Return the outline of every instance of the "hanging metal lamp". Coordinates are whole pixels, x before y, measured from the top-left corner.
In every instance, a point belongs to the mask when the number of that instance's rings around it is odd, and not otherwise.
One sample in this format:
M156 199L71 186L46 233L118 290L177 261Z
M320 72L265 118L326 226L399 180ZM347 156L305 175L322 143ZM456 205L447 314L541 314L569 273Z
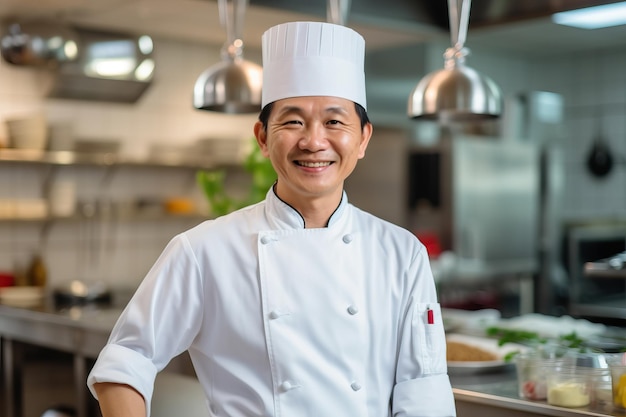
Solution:
M444 69L427 74L412 91L408 103L408 117L418 119L427 119L445 121L468 121L494 118L500 116L502 111L502 94L498 86L488 77L465 65L465 57L469 54L469 50L464 47L467 33L471 0L462 0L460 19L458 11L458 0L448 0L452 46L444 52Z
M258 113L261 109L262 67L255 63L243 59L243 42L241 38L241 31L248 0L218 0L218 6L221 24L227 30L227 40L222 50L222 61L210 67L201 74L195 83L193 95L193 102L196 109L235 114Z

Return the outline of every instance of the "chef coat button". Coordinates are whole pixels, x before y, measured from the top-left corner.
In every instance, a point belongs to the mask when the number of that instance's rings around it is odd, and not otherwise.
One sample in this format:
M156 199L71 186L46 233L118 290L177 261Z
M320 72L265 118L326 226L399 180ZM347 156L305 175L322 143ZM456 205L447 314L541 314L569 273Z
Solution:
M352 235L348 234L345 234L342 239L345 244L346 242L346 244L350 243L353 239Z
M269 313L269 318L273 320L276 319L278 319L280 316L281 315L279 311L275 310Z
M260 241L261 241L262 244L265 245L271 242L272 239L268 236L263 236Z
M287 380L288 381L284 381L280 386L280 389L284 392L294 389L299 387L299 385L291 381Z
M355 305L350 305L347 309L347 310L350 315L354 315L358 313L358 307L354 306Z
M351 389L352 387L353 391L358 391L363 387L357 382L352 382L351 385Z

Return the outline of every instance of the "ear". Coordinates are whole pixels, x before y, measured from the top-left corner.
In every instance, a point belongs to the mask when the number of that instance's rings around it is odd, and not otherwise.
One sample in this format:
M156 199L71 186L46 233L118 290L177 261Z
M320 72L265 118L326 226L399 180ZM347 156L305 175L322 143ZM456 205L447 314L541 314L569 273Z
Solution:
M373 125L369 122L363 127L361 137L361 142L359 147L359 151L358 158L361 159L365 156L365 153L371 137L373 132Z
M261 121L257 121L254 126L254 134L260 149L263 156L269 157L269 153L267 145L267 134L265 129Z

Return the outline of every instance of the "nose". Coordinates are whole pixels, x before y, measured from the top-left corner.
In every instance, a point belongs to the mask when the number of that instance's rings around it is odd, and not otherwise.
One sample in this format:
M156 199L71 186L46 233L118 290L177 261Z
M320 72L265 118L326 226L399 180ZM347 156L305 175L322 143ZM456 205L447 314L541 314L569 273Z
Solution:
M309 126L303 133L303 135L298 144L301 149L306 150L313 152L325 149L327 147L328 143L325 132L325 130L322 125L318 124L314 124Z

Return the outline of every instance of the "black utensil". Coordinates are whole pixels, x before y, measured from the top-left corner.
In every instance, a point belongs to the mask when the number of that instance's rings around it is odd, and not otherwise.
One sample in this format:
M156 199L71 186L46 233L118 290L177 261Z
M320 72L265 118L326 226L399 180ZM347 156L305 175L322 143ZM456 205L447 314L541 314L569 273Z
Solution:
M596 137L588 154L587 161L587 166L592 175L599 178L604 177L610 173L614 164L614 160L611 149L608 144L604 139L601 128L598 128L598 132Z

